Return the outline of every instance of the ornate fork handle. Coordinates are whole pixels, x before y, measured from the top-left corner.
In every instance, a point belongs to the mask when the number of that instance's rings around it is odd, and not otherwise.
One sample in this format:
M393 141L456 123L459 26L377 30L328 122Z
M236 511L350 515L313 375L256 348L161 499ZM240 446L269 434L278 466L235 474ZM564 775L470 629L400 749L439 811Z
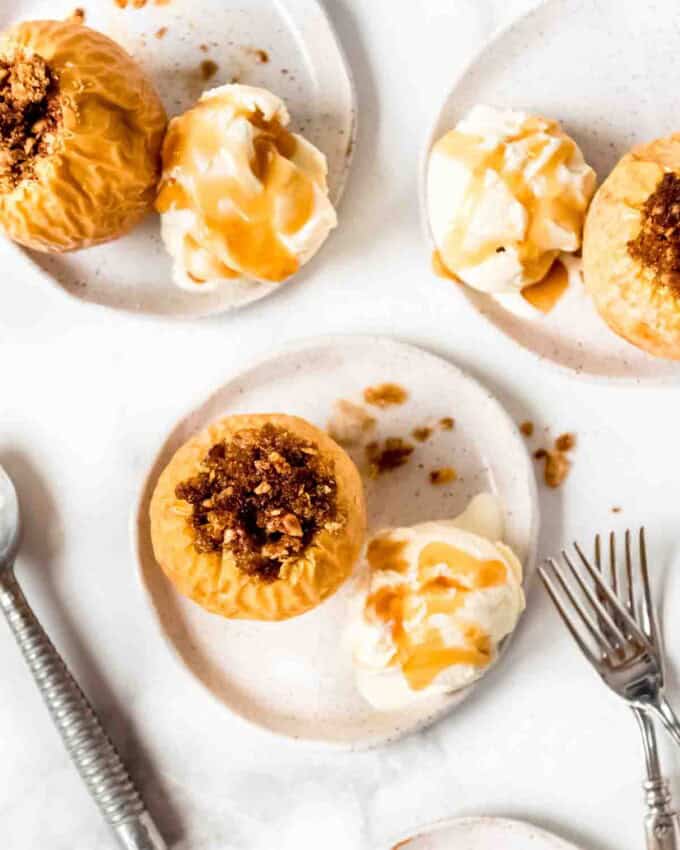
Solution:
M678 850L680 846L680 822L677 814L673 809L670 789L667 780L662 776L653 722L643 709L633 706L633 712L638 722L642 736L647 772L647 778L643 785L646 809L645 818L645 826L647 850Z
M121 846L127 850L166 850L166 846L149 815L140 796L127 772L117 751L105 732L92 708L31 609L11 569L0 578L0 604L70 756L102 814L113 830Z

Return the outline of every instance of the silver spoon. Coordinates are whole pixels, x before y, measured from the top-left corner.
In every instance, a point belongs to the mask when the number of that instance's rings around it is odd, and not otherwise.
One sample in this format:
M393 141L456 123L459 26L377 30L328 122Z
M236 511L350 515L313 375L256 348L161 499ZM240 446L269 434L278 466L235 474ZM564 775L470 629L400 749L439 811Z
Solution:
M10 478L0 465L0 607L4 613L70 756L104 818L111 827L121 847L127 850L166 850L166 846L123 764L117 751L105 732L94 711L29 606L14 574L14 563L20 544L20 511L16 491Z

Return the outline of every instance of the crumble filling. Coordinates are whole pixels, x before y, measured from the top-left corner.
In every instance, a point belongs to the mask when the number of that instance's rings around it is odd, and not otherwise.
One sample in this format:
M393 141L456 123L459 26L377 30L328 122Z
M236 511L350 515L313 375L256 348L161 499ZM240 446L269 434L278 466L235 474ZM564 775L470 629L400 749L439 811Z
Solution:
M663 279L663 283L668 284L680 292L680 282L676 276L680 274L680 178L670 171L664 175L653 192L642 207L641 229L636 238L628 243L628 249L632 257L653 270Z
M56 75L41 57L19 52L12 57L0 57L0 193L10 192L23 180L33 177L36 159L53 152L62 115L59 99L59 87Z
M230 440L213 445L203 460L198 475L176 486L176 497L192 505L191 525L195 536L194 545L198 553L231 551L241 571L268 581L277 579L286 560L302 555L318 530L334 530L340 526L337 502L337 485L332 464L320 456L318 448L311 442L298 438L288 430L266 423L262 428L241 430Z

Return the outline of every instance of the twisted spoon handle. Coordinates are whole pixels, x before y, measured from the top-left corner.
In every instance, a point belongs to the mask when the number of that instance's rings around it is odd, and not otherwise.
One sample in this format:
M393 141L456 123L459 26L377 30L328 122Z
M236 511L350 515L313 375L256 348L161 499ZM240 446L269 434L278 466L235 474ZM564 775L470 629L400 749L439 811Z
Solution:
M12 630L69 754L104 818L110 824L123 850L166 850L166 845L151 819L114 746L106 734L94 711L31 609L16 579L12 569L0 575L0 605Z

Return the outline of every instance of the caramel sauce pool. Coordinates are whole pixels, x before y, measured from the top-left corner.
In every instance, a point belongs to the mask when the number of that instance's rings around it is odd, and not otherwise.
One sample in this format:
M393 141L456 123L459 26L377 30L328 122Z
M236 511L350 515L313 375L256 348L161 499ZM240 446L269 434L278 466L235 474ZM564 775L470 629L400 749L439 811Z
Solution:
M562 262L556 259L547 275L542 281L524 288L521 294L525 300L541 312L545 314L549 313L555 306L567 289L569 281L568 271Z
M289 250L281 237L294 235L308 222L314 211L315 194L313 181L289 160L298 146L294 136L276 121L265 121L261 113L238 112L257 127L252 160L247 159L246 147L236 144L230 152L239 173L251 173L258 179L257 189L228 174L215 174L213 169L200 168L201 163L211 163L230 142L215 132L214 118L216 110L234 108L234 103L226 96L205 101L171 123L163 148L163 163L166 173L176 168L183 176L182 184L171 178L162 180L155 208L162 214L170 209L193 209L200 218L200 227L188 238L187 251L201 247L214 257L222 257L217 271L225 277L237 277L242 273L255 279L280 282L298 271L299 261ZM229 257L239 271L225 264Z
M400 666L412 690L422 690L432 683L439 673L454 664L468 664L482 668L491 662L492 648L489 636L473 623L463 624L465 644L461 646L446 646L439 630L425 624L417 628L415 635L403 626L424 601L427 617L437 614L454 615L464 604L469 593L501 585L506 580L506 565L500 560L479 560L463 550L442 542L433 542L423 547L418 556L418 590L405 583L381 587L368 597L365 607L369 615L388 625L396 648L390 666ZM376 537L368 547L367 558L372 571L390 570L402 574L408 571L409 563L404 555L407 541L385 537ZM451 572L441 576L436 568L445 563Z

